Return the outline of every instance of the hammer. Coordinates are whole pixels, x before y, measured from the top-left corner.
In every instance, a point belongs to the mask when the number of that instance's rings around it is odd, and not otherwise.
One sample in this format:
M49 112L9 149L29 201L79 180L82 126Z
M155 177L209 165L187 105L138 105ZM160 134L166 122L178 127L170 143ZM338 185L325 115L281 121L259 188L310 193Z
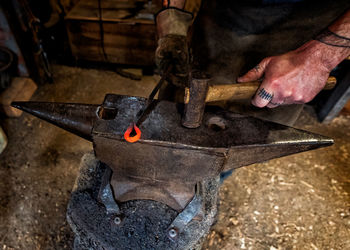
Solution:
M189 87L185 89L184 101L185 105L184 113L182 121L182 125L188 128L198 128L201 124L206 103L220 101L249 99L255 94L261 82L255 81L254 82L238 83L220 85L213 83L209 83L210 79L207 75L199 72L194 72L191 76ZM332 89L336 83L336 78L332 76L329 77L325 86L324 90Z

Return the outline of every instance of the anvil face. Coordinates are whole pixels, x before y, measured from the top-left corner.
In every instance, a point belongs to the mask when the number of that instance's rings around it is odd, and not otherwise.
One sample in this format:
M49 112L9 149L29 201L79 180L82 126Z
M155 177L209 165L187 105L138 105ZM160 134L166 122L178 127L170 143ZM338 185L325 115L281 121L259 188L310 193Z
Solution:
M195 129L189 129L181 126L181 119L183 107L175 103L164 101L159 101L151 112L140 126L142 132L141 139L135 143L129 143L124 140L124 132L134 119L139 110L145 105L146 99L138 97L132 97L108 94L102 106L77 104L80 110L84 107L85 112L74 111L74 104L66 104L69 110L64 110L64 104L15 103L15 106L20 108L48 121L53 121L57 125L93 141L95 153L98 159L112 168L113 172L111 183L113 187L115 198L120 201L143 199L150 199L162 202L177 210L183 209L193 196L195 183L217 176L220 172L283 156L330 145L334 142L330 139L319 135L250 117L240 115L217 109L205 110L202 127ZM51 111L49 116L45 110ZM74 130L72 124L78 126Z

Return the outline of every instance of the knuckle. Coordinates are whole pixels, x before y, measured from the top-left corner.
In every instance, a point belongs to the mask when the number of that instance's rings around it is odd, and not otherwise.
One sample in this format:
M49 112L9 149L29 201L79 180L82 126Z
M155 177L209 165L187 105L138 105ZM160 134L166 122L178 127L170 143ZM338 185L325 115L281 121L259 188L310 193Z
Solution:
M257 68L255 66L254 68L248 71L246 75L250 76L254 76L257 72Z
M269 84L270 86L274 88L278 88L279 87L281 82L280 81L279 79L273 78L274 79L270 79Z
M283 97L287 98L292 96L293 92L292 94L292 91L289 90L285 90L283 93Z
M266 64L273 58L271 57L267 57L263 59L260 64Z
M267 62L269 59L269 57L265 57L267 58L262 59L260 63L258 64L263 64Z
M304 97L302 94L295 94L293 99L296 101L301 102L303 102L305 98Z

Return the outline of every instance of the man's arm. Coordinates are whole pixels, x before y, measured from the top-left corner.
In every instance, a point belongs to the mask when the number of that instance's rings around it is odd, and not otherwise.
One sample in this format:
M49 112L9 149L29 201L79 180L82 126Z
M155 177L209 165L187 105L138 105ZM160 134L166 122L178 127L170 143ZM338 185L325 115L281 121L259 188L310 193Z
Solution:
M192 14L183 10L185 4L185 0L163 0L163 9L156 15L156 20L158 39L158 45L155 54L155 61L160 72L162 73L166 71L169 66L171 67L171 73L167 80L172 83L180 87L186 86L189 72L189 54L187 40L187 33L192 21Z
M163 9L157 14L156 19L158 38L158 44L155 55L155 59L157 66L161 73L164 72L169 65L172 67L171 73L167 80L175 85L179 87L187 87L189 71L189 54L187 34L189 29L192 24L193 18L195 16L199 9L201 2L200 0L193 0L189 1L183 0L163 0Z
M237 79L241 82L255 81L263 77L263 81L259 89L253 99L252 104L258 107L266 107L273 108L280 105L304 103L311 101L324 87L330 72L334 68L350 54L350 9L347 12L313 40L309 41L299 48L288 53L263 59L258 65L243 76Z

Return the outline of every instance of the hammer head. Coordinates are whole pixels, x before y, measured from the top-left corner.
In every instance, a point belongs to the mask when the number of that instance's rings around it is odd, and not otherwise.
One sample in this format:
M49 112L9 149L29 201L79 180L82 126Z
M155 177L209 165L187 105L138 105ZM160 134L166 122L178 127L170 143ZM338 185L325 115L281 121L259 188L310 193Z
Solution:
M190 75L189 88L185 88L185 107L183 116L182 121L182 126L189 128L197 128L201 125L205 108L205 102L208 90L210 77L202 73L198 72L194 72Z

